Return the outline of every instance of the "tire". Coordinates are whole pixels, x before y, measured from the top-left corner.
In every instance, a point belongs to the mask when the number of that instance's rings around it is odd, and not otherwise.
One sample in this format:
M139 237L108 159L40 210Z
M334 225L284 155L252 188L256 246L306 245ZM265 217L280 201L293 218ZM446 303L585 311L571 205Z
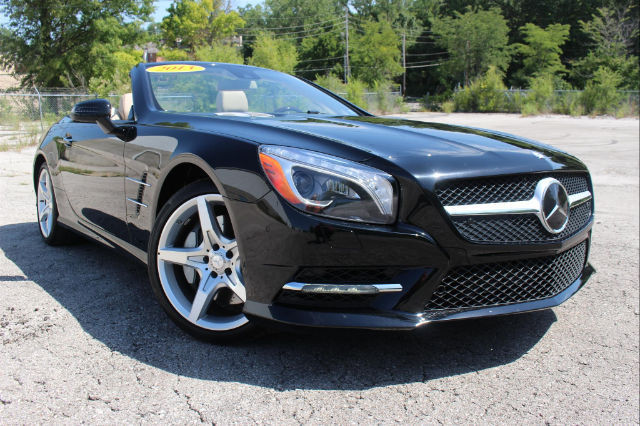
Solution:
M46 161L39 167L36 189L36 206L38 223L41 236L46 244L54 246L66 244L73 240L73 235L69 230L62 227L58 220L59 215L54 190Z
M224 200L209 181L198 181L184 187L174 194L162 208L154 225L150 238L148 253L148 271L151 285L157 300L172 320L181 328L197 338L212 341L224 341L235 340L253 335L255 327L242 312L246 294L242 278L240 253Z

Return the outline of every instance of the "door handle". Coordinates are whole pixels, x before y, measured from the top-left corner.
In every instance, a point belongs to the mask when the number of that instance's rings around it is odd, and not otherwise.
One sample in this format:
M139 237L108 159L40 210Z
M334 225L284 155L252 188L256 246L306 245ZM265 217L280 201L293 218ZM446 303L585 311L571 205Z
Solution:
M73 137L69 134L68 134L63 138L65 146L71 147L73 142L74 142Z

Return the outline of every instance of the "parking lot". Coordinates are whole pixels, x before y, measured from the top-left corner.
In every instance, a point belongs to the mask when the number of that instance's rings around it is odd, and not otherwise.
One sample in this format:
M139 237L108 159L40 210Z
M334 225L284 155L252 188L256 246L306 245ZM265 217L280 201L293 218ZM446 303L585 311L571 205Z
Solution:
M411 333L371 332L306 333L270 332L251 344L220 346L195 341L174 326L153 298L144 266L89 242L55 248L44 245L38 233L31 170L34 148L0 153L0 419L0 423L283 423L497 423L630 424L639 422L639 127L637 119L579 118L548 116L523 118L516 115L411 113L404 117L501 130L546 142L578 156L589 166L595 186L596 220L590 261L598 271L585 288L562 306L549 310L515 316L428 326Z

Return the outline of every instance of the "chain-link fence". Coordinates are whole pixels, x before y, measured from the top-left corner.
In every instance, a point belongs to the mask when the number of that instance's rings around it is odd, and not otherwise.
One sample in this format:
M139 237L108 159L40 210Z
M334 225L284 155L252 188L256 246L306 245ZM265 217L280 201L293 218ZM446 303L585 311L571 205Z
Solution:
M37 143L50 125L69 113L75 104L84 100L98 98L95 94L69 92L68 90L34 89L30 91L14 91L0 92L0 151L12 145L26 146ZM117 105L118 96L110 96L109 98L113 105Z
M426 95L423 99L423 103L426 108L432 110L447 109L443 107L446 103L455 104L455 110L467 112L496 112L532 114L543 112L558 114L580 115L598 113L606 113L617 116L637 116L640 105L640 92L636 90L620 90L610 99L606 109L601 106L588 108L591 104L596 103L598 94L591 94L585 99L586 92L582 90L554 90L543 98L530 89L491 90L470 92L458 86L455 90L452 98L449 94L447 97ZM531 95L535 95L533 102L540 111L534 112L527 112L525 108ZM467 97L456 97L469 92Z

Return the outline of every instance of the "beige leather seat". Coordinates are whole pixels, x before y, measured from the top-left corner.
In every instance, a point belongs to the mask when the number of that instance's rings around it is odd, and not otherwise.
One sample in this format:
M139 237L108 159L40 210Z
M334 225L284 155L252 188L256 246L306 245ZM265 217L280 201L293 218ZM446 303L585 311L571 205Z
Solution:
M243 90L222 90L217 93L216 104L217 112L248 112L248 100Z
M118 114L122 120L127 120L129 116L133 103L132 93L124 93L120 98L119 103Z

